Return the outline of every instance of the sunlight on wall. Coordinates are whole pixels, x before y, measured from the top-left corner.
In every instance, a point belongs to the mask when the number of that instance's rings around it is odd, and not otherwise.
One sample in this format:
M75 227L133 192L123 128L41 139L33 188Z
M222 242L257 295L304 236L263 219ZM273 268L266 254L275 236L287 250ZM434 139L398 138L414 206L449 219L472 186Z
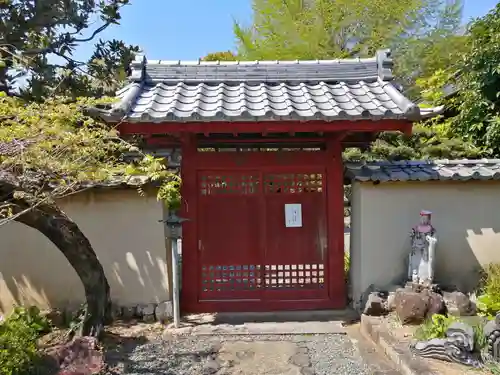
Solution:
M129 305L164 301L168 299L167 263L163 224L158 222L163 216L162 207L155 197L140 197L136 191L132 190L101 190L97 192L82 193L60 202L62 209L75 221L91 243L104 269L109 283L112 300L122 305ZM36 304L42 308L82 304L85 298L83 287L77 275L64 256L50 241L37 231L15 221L0 227L0 290L0 309L6 311L16 304Z

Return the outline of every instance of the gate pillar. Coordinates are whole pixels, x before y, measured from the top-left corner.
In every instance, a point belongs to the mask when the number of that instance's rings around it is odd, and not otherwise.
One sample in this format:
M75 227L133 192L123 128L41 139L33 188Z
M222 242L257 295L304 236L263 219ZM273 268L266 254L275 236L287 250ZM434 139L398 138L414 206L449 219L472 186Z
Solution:
M330 283L329 287L330 299L336 308L344 308L347 304L347 291L344 273L344 203L342 147L341 143L342 135L333 135L327 139L327 198L328 220L328 236L330 256L329 255Z

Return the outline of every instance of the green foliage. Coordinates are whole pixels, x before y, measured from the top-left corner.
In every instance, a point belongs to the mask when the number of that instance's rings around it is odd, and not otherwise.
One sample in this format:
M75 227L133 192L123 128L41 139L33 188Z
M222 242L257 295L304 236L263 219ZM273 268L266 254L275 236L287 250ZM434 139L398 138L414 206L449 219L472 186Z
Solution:
M457 137L454 137L442 124L432 125L416 124L411 135L406 135L399 132L382 132L377 139L373 142L368 151L362 152L357 148L346 149L343 155L344 159L348 161L375 160L390 160L394 161L398 160L439 159L477 158L482 155L482 151L470 143L464 141Z
M131 175L138 171L161 184L159 198L175 205L179 202L178 192L179 178L166 170L163 159L146 156L142 157L131 167L129 162L123 158L125 152L137 151L137 147L120 139L115 128L90 118L83 113L82 108L106 102L106 99L99 100L84 98L69 100L65 98L54 98L39 102L26 102L22 98L0 97L0 171L9 174L18 185L18 197L24 199L26 194L36 199L55 198L77 191L87 182L97 183Z
M418 327L413 336L418 340L423 341L439 338L445 338L447 330L453 322L461 322L460 318L451 315L447 316L439 314L434 314L431 318L426 320L423 324ZM474 333L474 345L477 350L481 350L486 346L487 342L483 332L483 326L480 322L472 326Z
M95 43L95 50L89 61L84 62L75 60L71 55L79 45L92 42L110 25L118 24L121 18L120 11L121 7L129 4L129 0L92 1L84 0L2 0L0 4L2 19L0 26L0 91L8 91L19 78L29 77L29 84L24 94L32 98L39 99L52 92L74 96L111 94L124 74L125 68L139 50L137 46L129 46L120 41L114 40L105 41L100 40Z
M473 324L474 336L474 342L476 350L480 350L484 349L487 345L487 339L484 333L484 326L482 322L480 322L474 325Z
M447 316L439 314L435 314L429 319L428 319L421 325L418 328L415 332L415 337L419 340L428 340L436 338L442 338L446 337L446 332L450 325L454 322L458 321L457 317L451 316Z
M36 365L39 358L37 350L37 340L41 334L47 332L50 326L48 321L41 315L39 310L35 307L26 308L18 307L2 322L0 322L0 373L6 375L23 375L29 373L32 368Z
M227 51L219 52L215 52L207 54L206 56L202 58L202 61L233 61L237 60L237 56L231 51L229 50Z
M87 98L76 101L69 101L63 98L50 99L40 103L27 103L21 99L3 96L0 100L0 143L13 147L12 153L4 151L0 157L0 169L19 175L30 173L37 174L44 183L49 182L56 184L55 195L62 195L76 187L79 183L87 181L104 181L122 172L126 164L120 160L121 155L128 147L118 139L116 130L85 116L81 110L81 106L91 105L96 102ZM26 191L35 191L39 186L39 180L23 184L22 188ZM25 142L20 144L17 150L18 142Z
M14 322L22 323L26 325L34 332L39 336L39 335L50 332L51 324L47 317L42 315L38 307L34 306L26 307L16 307L9 316L7 320L11 323Z
M487 294L482 294L477 298L477 302L476 304L480 315L490 317L494 317L496 313L500 311L500 300L496 299L491 295Z
M452 120L450 124L453 130L466 139L473 142L477 145L485 148L490 155L496 156L500 155L500 56L498 52L500 48L500 3L484 17L476 20L469 27L469 50L461 55L458 66L458 74L454 81L459 91L454 103L458 113Z
M500 264L494 263L487 265L484 269L484 274L482 282L481 294L477 300L477 307L481 315L489 317L494 317L500 310Z
M143 159L138 163L128 165L126 170L128 175L147 175L153 182L157 181L161 182L157 195L158 199L164 202L169 209L176 210L180 208L181 204L180 188L181 182L180 177L176 174L168 171L163 159L159 159L149 155L144 155ZM142 195L144 191L140 190L139 191Z
M253 19L250 28L236 23L234 29L239 45L238 55L250 60L269 60L322 59L364 57L372 57L378 48L392 48L398 61L396 75L407 88L412 88L415 77L430 76L435 69L451 66L454 61L454 53L464 48L464 37L459 35L462 4L461 0L450 1L444 0L360 0L355 2L347 0L315 0L311 1L297 0L253 0Z
M348 252L344 252L344 276L347 283L349 278L350 262L350 255Z
M485 364L486 369L493 375L500 375L500 364L497 362L493 360L486 363Z

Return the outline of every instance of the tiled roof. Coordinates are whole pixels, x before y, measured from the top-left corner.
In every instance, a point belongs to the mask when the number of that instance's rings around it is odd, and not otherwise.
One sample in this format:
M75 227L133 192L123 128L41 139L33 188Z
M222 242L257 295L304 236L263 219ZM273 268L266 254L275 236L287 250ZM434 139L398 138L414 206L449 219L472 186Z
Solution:
M435 115L432 110L420 111L419 107L408 99L392 84L392 61L388 50L378 52L375 57L366 59L299 61L212 62L148 61L142 56L133 63L129 84L117 93L119 102L110 108L92 111L108 121L148 122L233 121L274 120L310 120L407 119L414 120Z
M446 160L424 161L373 162L365 163L345 163L345 170L346 178L362 182L416 181L445 180L467 181L472 180L500 180L500 159L482 159L480 160Z

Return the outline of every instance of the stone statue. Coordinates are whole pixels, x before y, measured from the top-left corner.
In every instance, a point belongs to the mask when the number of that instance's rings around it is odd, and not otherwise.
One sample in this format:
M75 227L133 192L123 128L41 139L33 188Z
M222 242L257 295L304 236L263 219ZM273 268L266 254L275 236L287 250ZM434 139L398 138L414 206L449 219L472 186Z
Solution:
M435 230L431 223L431 212L424 210L420 212L420 224L414 227L411 232L411 252L409 258L408 275L409 281L415 284L421 284L432 285L434 277L434 253L437 240L435 236Z

